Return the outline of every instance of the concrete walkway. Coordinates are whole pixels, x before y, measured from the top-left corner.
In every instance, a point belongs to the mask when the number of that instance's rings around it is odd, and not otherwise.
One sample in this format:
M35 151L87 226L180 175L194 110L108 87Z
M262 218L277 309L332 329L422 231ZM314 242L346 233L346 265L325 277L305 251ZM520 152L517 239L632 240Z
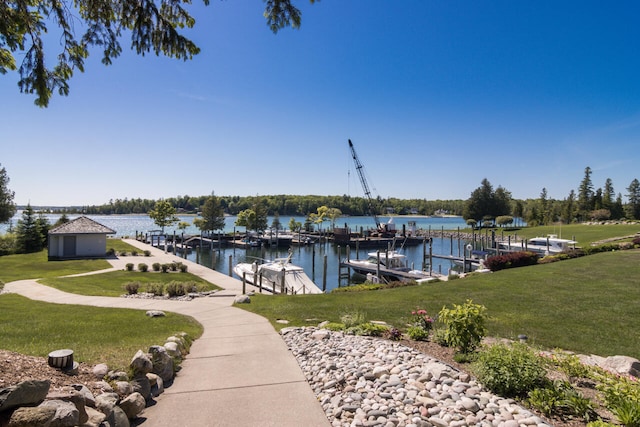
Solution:
M32 299L65 304L75 304L148 310L164 310L191 316L203 325L204 333L193 345L174 382L156 400L156 404L145 409L140 425L152 427L239 426L330 426L329 422L297 363L279 335L265 318L231 306L235 296L242 293L241 281L134 240L125 240L130 244L143 250L151 250L151 257L121 257L110 261L114 270L122 270L126 264L144 262L148 264L178 261L188 264L188 271L225 289L212 297L197 299L187 302L86 296L70 294L39 284L34 280L17 281L5 285L5 291L20 294Z

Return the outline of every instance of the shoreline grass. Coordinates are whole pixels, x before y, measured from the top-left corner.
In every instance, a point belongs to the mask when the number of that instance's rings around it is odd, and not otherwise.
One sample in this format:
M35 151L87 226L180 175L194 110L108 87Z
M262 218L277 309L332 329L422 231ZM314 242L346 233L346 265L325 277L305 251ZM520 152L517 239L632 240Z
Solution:
M362 313L367 320L380 320L404 329L412 310L423 308L432 316L437 314L442 307L472 299L474 303L485 305L490 318L487 324L490 336L514 339L520 334L527 335L531 344L547 348L558 348L600 356L623 355L640 358L637 303L640 299L640 280L637 274L637 266L640 261L640 249L597 254L555 263L505 270L491 274L475 275L459 280L377 291L300 296L253 296L251 303L237 306L265 317L279 330L285 325L275 322L279 319L289 320L289 326L315 325L324 320L339 322L342 315L355 312Z

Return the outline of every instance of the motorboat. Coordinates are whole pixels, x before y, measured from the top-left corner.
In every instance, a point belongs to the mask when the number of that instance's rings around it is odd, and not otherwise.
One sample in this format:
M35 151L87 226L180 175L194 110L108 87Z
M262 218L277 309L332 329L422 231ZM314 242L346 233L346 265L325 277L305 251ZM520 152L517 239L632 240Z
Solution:
M260 264L256 261L252 263L238 263L234 268L235 274L249 283L266 291L274 293L291 294L322 294L323 292L306 274L303 268L291 263L291 254L285 258L277 258L271 261Z
M550 234L545 237L538 237L532 238L518 244L513 244L510 242L501 242L498 244L500 250L513 251L519 251L524 250L536 253L543 256L558 254L576 248L577 241L559 238L554 234Z
M349 267L356 273L367 276L369 278L374 277L379 281L381 277L385 280L398 280L403 281L414 280L420 282L434 280L434 276L426 271L414 269L409 266L406 255L394 250L370 252L366 260L354 260L352 259L344 261L343 264Z

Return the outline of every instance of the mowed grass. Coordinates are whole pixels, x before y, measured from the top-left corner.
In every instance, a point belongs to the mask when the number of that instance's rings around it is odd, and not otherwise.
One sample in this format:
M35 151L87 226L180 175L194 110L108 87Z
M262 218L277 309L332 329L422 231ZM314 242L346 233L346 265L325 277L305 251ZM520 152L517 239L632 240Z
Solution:
M107 250L112 249L116 252L116 254L123 252L131 253L132 252L142 253L145 251L131 245L119 238L107 238L106 244Z
M554 234L561 238L568 239L576 239L578 246L587 246L594 242L598 242L609 238L631 236L640 233L640 224L605 224L597 225L569 224L560 226L559 225L543 226L528 228L526 227L512 231L505 231L503 232L499 229L496 230L496 236L513 236L517 234L518 238L523 238L544 237L550 234Z
M27 355L45 357L53 350L68 348L74 350L74 360L90 364L107 363L111 369L126 369L135 353L139 350L147 351L150 345L162 345L170 335L185 331L194 339L201 336L203 327L191 317L168 312L165 317L147 317L145 311L135 310L45 303L31 300L15 294L1 294L0 299L0 335L2 339L1 348Z
M430 315L436 315L443 306L463 303L468 299L485 306L490 317L487 335L514 339L520 334L528 335L530 343L545 348L561 348L587 354L597 354L602 356L623 355L640 358L640 280L638 267L640 260L640 249L605 253L554 263L501 271L489 274L475 275L459 280L379 291L300 296L274 296L258 295L252 297L251 303L237 306L267 317L276 328L283 328L276 319L286 319L293 325L314 325L323 320L338 322L343 314L362 313L367 320L381 320L405 330L411 310L424 307Z
M199 289L206 290L220 289L219 287L190 273L173 272L167 273L154 272L124 271L113 271L104 273L83 276L47 278L39 281L42 284L53 287L62 291L77 294L92 296L106 296L117 297L126 294L125 285L130 282L138 282L141 284L139 292L145 292L145 284L152 283L161 283L165 284L174 281L185 283L190 282L197 284Z
M103 259L47 261L47 250L35 253L15 255L0 256L0 281L6 283L18 280L42 278L55 277L82 273L110 268L111 266L107 260Z

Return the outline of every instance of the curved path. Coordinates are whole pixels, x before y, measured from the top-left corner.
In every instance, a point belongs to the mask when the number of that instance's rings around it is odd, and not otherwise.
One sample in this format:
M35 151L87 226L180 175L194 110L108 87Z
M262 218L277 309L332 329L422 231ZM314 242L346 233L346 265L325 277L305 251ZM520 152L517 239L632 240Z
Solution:
M34 280L24 280L5 284L5 291L20 294L31 299L64 304L75 304L148 310L164 310L192 316L204 326L203 335L193 343L191 350L173 384L155 400L156 404L145 409L140 425L152 427L179 426L330 426L329 422L296 361L279 335L265 318L231 306L235 296L242 293L241 281L134 240L125 240L131 245L151 252L151 258L143 258L148 264L178 261L188 264L188 271L225 289L211 297L185 301L152 300L85 296L67 293L39 284ZM122 270L127 262L143 262L141 257L122 257L111 260L112 269L93 272L88 275L111 270Z

